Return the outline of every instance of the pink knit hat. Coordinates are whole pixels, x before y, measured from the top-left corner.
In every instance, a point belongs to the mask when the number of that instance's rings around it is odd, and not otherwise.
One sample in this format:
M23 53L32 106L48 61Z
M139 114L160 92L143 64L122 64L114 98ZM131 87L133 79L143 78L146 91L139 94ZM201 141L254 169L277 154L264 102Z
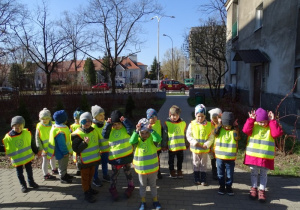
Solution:
M258 108L255 113L256 115L256 121L259 122L263 121L268 120L268 115L267 111L261 108Z

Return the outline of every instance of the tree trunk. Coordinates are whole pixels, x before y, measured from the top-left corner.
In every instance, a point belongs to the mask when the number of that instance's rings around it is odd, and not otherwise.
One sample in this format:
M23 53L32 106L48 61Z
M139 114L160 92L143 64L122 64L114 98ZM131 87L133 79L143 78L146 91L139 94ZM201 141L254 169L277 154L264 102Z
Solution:
M50 78L51 74L49 72L47 75L46 73L47 82L46 87L47 85L46 91L46 95L51 95L51 89Z

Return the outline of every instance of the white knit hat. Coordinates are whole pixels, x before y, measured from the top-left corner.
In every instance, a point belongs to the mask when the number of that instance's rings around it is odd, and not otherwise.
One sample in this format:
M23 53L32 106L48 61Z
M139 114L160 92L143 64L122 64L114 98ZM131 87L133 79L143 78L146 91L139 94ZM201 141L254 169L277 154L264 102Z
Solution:
M213 108L215 109L210 109L212 110L208 111L210 115L210 119L212 120L212 118L221 114L222 114L222 110L218 108Z
M39 119L41 120L43 118L50 118L51 120L51 112L46 108L42 108L44 109L40 111L39 114Z

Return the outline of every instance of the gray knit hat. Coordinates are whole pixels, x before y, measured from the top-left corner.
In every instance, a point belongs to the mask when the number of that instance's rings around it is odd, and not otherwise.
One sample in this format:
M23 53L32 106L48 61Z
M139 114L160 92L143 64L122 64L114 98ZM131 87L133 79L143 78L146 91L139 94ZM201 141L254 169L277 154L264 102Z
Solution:
M98 114L103 113L104 113L104 109L101 107L97 105L93 106L91 108L92 117L95 118Z
M25 128L25 119L21 116L16 116L12 118L11 121L11 127L12 127L16 124L23 124Z
M80 117L80 121L79 119L80 124L84 125L84 123L85 125L87 120L93 121L92 120L92 116L89 112L85 112L81 114Z
M40 111L39 114L39 119L41 120L43 118L50 118L51 120L51 112L46 108L42 108L44 109Z

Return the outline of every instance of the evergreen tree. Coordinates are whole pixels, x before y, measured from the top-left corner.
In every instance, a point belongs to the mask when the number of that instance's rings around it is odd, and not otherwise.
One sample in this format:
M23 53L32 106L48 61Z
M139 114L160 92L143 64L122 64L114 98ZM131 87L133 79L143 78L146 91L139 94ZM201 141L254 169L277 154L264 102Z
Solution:
M158 65L156 57L154 57L153 64L152 62L150 73L148 77L149 79L153 80L157 79L157 71Z
M101 74L104 78L104 82L107 83L109 83L109 79L110 73L109 75L110 63L110 59L107 55L107 54L106 52L102 60L103 61L102 65L102 69Z
M10 70L9 77L9 81L12 87L20 87L21 83L21 79L22 81L24 76L24 71L21 65L16 63L13 63Z
M96 73L94 64L91 58L87 58L87 59L84 66L84 72L86 76L87 80L89 84L89 85L93 85L96 84Z

